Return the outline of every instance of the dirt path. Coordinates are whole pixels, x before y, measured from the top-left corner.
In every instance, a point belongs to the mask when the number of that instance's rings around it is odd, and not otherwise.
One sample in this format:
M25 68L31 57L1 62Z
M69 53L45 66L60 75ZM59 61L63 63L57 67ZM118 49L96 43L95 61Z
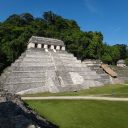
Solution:
M113 101L128 101L128 98L121 98L107 97L102 97L94 96L96 97L92 96L49 96L47 97L22 97L23 100L98 100Z

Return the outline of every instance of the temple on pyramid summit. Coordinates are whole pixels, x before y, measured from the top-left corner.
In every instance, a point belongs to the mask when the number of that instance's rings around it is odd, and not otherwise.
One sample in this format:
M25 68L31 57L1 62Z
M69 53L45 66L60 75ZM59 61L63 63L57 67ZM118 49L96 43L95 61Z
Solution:
M105 84L111 83L111 79L110 79L109 75L105 74L102 70L100 74L99 74L95 71L90 68L75 57L74 58L73 54L67 52L63 41L56 39L41 37L32 36L28 42L27 50L13 63L12 63L10 67L6 68L0 78L0 81L3 88L9 92L19 94L25 94L41 92L52 92L52 93L68 91L75 91L97 86L102 86Z

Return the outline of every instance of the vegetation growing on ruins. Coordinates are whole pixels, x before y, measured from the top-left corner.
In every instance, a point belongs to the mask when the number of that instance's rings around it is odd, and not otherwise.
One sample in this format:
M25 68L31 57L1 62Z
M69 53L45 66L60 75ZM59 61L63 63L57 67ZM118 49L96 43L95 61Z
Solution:
M38 100L40 101L26 101L31 107L35 109L38 113L46 118L52 122L60 126L60 128L102 128L127 128L128 114L127 108L128 104L128 102L119 102L113 101L115 102L101 101L84 101L80 100L74 101L76 100L71 101L61 100L54 100L42 101Z
M112 46L110 46L103 42L103 36L101 32L91 32L93 31L86 32L82 31L76 22L77 21L66 19L53 13L54 12L48 11L50 12L45 12L42 17L38 18L33 17L30 13L25 13L20 15L14 14L7 18L4 22L0 22L0 71L1 71L6 67L12 63L15 59L19 57L22 52L26 49L28 39L33 35L36 36L42 36L46 37L57 38L63 40L65 43L67 50L75 55L79 59L84 60L85 58L94 59L100 59L106 63L111 64L115 64L117 60L122 59L126 59L126 63L128 59L128 51L127 46L123 44L119 45L119 44Z
M81 96L96 95L104 96L117 97L128 97L128 85L105 85L107 86L99 87L95 87L79 91L75 92L69 92L53 93L46 92L44 93L28 94L24 95L25 97L29 96L27 97L39 97L44 96L42 97L47 96Z

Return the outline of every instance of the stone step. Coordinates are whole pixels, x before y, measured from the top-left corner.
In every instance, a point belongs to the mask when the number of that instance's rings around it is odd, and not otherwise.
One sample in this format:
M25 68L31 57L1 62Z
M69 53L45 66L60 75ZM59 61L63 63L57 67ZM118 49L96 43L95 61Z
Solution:
M84 72L82 71L77 72L81 75L86 75L84 76L88 75L92 76L96 76L98 74L96 72L92 71L91 72L89 71L86 72L85 70Z
M49 54L49 52L43 51L26 51L26 54L30 54L28 55L33 54L39 54L37 55L41 54L42 56L42 54L47 55Z
M95 62L92 62L94 61L90 60L86 62L83 63L88 66L91 70L96 72L99 77L100 75L100 78L97 78L97 82L98 81L104 84L110 84L111 83L110 80L109 76L106 72L105 74L105 70L104 72L102 68L100 68L100 63L98 62L99 63Z
M84 89L82 88L87 88L89 87L84 87L81 85L74 85L72 84L70 85L71 84L64 86L59 86L57 87L59 91L60 92L64 92L77 91Z
M14 63L13 64L12 62L11 67L16 66L18 67L22 64L18 62L19 63L16 62Z
M15 72L12 72L10 77L17 77L15 78L19 77L23 77L26 78L30 77L31 78L38 77L42 77L42 79L45 75L45 72L29 71L27 72L28 71L24 72L25 71L21 72L23 71L19 71Z
M104 84L110 84L111 83L109 79L98 79L98 81Z
M22 95L25 94L32 94L36 93L49 92L49 88L46 86L43 86L39 87L34 87L29 89L23 90L20 91L15 94L18 94Z
M119 76L119 78L124 80L127 81L128 81L128 77Z
M88 64L82 63L88 66L89 67L100 67L101 65L102 64L94 63L96 64L91 63L93 64Z
M65 65L66 70L72 72L90 72L90 69L88 68L80 67L76 67L68 66L66 67Z
M12 67L10 67L12 66L8 67L5 69L4 69L3 73L10 72L12 71Z
M65 60L77 60L75 58L71 57L63 57L59 56L60 59L64 61Z
M64 57L75 57L73 56L75 55L71 54L59 53L61 54L57 54L61 57L61 56Z
M13 69L13 71L38 71L36 72L41 71L50 71L48 70L54 71L55 69L55 67L53 66L27 66L29 67L25 66L27 67L12 67Z
M71 77L69 73L64 71L63 72L59 71L57 71L58 77L59 75L62 79L65 85L66 84L73 84Z
M28 51L27 50L26 55L45 55L43 56L47 55L50 55L50 52L40 51L36 52L38 51Z
M77 88L72 86L68 86L64 87L58 87L60 92L68 92L73 91L77 91Z
M34 66L39 67L43 66L46 67L54 66L54 64L52 63L36 63L32 62L34 63L24 62L20 64L20 67L29 67L30 65L30 67ZM16 64L15 66L17 66Z
M102 83L96 80L88 79L84 81L83 85L85 86L92 87L101 86L102 84Z
M34 55L41 56L39 55L44 56L49 56L51 54L48 52L42 51L44 52L27 52L26 55Z
M45 53L43 54L48 54L45 50L41 50L41 52L39 48L38 51L34 50L27 50L26 53L27 54L31 53L29 54L34 53L40 54L38 53L42 54Z
M75 63L65 63L67 64L63 64L67 67L71 67L76 68L74 67L78 68L76 67L81 68L82 68L81 64L77 63L79 64Z
M15 60L15 63L19 63L23 61L23 59L19 59Z
M60 51L57 51L57 53L62 54L72 54L67 52L67 51L58 50Z
M58 56L67 57L74 57L74 55L69 53L68 54L66 53L58 53L60 54L56 53L53 53L55 54L59 54L58 55Z
M102 69L98 66L93 67L95 66L90 66L88 67L92 70L101 70L99 69L104 70Z
M79 61L75 61L71 60L69 61L65 60L67 61L62 60L63 63L66 64L70 64L68 65L72 64L76 64L81 65L81 62Z
M44 62L42 63L52 62L52 60L48 58L37 58L27 57L23 59L23 62Z
M51 59L51 58L48 54L47 56L41 55L26 55L26 57L37 58L42 59L46 59L44 58L48 59L47 58Z
M98 69L94 71L96 71L96 73L101 74L105 74L105 70L104 72L102 69Z
M27 49L26 52L42 52L40 53L45 52L45 49L43 48L38 49L40 48L30 48L32 49Z
M53 60L60 61L60 60L64 63L68 63L72 62L75 63L73 62L80 63L82 62L78 60L73 58L72 59L66 58L62 59L64 58L60 58L56 56L57 57L52 57L55 59Z
M101 62L101 60L84 60L83 63L88 64L100 64Z
M108 76L101 76L101 79L110 79L110 77Z
M87 76L83 76L84 78L84 80L92 80L101 79L101 77L99 76L94 75L90 76L91 75Z
M17 83L13 84L15 83L11 84L4 84L4 89L8 90L10 92L15 93L26 90L34 88L41 87L45 86L45 83L39 82L33 82L29 83Z
M119 74L124 75L128 75L128 72L124 71L122 72L116 72Z
M13 77L11 78L7 78L6 82L4 83L7 84L12 84L25 83L31 83L35 82L33 83L37 82L38 83L45 82L45 78L43 79L39 77L40 78L36 77L38 78L22 78L16 77L18 78Z
M76 62L72 61L71 62L67 61L68 62L61 61L64 66L73 67L81 67L82 68L83 67L80 63L75 61Z

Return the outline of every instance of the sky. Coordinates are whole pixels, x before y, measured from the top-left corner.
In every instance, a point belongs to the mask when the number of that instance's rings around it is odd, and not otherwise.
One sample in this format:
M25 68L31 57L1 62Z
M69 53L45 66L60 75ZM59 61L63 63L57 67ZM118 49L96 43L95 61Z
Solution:
M76 20L82 31L101 31L104 36L104 42L105 42L111 45L116 44L127 44L128 46L128 0L0 0L0 22L4 21L7 17L15 13L15 14L19 14L23 13L28 12L32 14L36 17L41 17L43 13L44 12L48 11L52 11L58 15L60 15L65 18Z

